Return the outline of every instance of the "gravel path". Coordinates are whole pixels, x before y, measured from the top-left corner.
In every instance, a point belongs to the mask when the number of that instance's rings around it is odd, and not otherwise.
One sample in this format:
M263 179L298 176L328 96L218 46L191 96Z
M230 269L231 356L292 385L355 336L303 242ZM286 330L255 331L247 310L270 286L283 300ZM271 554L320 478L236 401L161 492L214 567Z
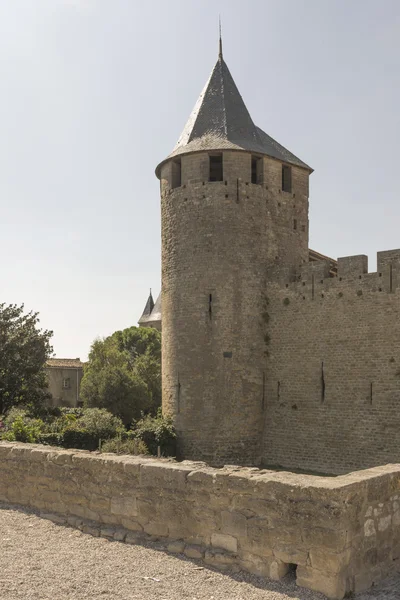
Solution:
M57 525L40 517L35 513L15 507L0 504L0 600L83 600L92 599L115 600L220 600L324 600L323 595L296 587L293 576L287 576L282 582L274 582L243 573L235 574L221 573L185 557L169 555L154 543L135 546L90 536L72 528ZM358 596L358 600L398 600L400 596L400 578L388 581L366 594Z

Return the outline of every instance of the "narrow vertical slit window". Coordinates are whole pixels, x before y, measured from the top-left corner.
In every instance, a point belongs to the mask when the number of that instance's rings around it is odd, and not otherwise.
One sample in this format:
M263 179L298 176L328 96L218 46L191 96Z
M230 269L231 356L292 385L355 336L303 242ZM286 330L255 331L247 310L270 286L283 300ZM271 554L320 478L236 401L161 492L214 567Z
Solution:
M212 315L212 294L209 294L209 307L208 312L209 310L209 317L211 321Z
M181 161L182 160L179 159L172 161L172 182L171 186L172 188L176 188L181 186Z
M282 191L291 193L292 191L292 176L291 167L284 165L282 167Z
M296 230L297 230L297 219L294 219L293 222L293 229Z
M325 400L325 387L326 389L325 381L324 366L324 362L322 362L321 365L321 402L323 403Z
M391 263L389 269L390 269L389 274L389 288L391 294L393 291L393 266Z
M209 181L212 182L223 181L223 157L222 153L220 154L214 154L209 156Z
M261 157L252 156L251 159L251 181L253 184L257 184L261 185L263 183L262 170L263 163Z

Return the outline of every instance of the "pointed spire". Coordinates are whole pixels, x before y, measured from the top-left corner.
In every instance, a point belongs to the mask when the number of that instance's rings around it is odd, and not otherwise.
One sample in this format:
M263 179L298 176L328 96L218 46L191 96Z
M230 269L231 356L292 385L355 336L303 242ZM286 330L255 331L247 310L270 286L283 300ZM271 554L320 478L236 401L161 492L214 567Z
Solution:
M222 44L222 30L221 21L221 17L219 14L219 59L221 60L223 59Z
M153 310L155 304L153 299L151 290L150 288L150 293L148 298L143 312L141 317L138 322L140 324L148 321Z
M206 84L201 93L172 153L165 160L191 152L204 151L243 150L266 155L313 171L310 167L258 127L254 123L224 59L222 52L222 32L221 19L219 19L219 52L218 59ZM156 169L156 175L160 177L162 161Z

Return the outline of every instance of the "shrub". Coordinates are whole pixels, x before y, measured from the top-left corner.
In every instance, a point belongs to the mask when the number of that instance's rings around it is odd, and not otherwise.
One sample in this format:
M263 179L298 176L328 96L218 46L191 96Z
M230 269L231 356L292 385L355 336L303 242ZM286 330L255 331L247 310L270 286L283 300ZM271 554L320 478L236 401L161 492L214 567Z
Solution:
M83 416L76 422L79 427L85 429L94 436L103 440L116 437L126 430L121 419L113 415L105 409L93 408L88 408L83 410Z
M4 425L7 429L11 429L15 420L20 417L23 419L25 419L29 418L26 409L13 407L14 408L11 408L7 414L4 419Z
M81 418L84 414L84 409L79 407L60 407L59 410L60 412L60 416L73 416L77 419Z
M156 417L146 416L141 419L136 425L134 431L135 437L143 442L146 446L151 454L156 455L159 446L163 456L176 456L176 435L172 420L172 419L163 417L160 410L159 410Z
M132 437L129 439L122 440L119 438L115 438L105 441L101 448L102 452L122 454L130 454L137 455L150 454L146 446L142 440L138 439L132 439Z
M63 434L57 433L41 433L38 437L38 442L45 445L56 446L63 446Z
M122 422L119 418L114 416L105 409L92 408L83 410L83 416L77 419L71 414L64 415L63 419L69 421L63 432L63 446L67 448L77 448L89 450L94 450L98 449L100 439L104 441L121 435L125 430Z
M63 447L68 448L74 448L88 450L92 451L98 449L99 443L99 437L95 435L90 431L84 428L80 428L75 426L71 426L65 430L62 436L62 443Z
M39 420L29 419L24 419L22 415L20 415L15 418L9 431L11 431L14 437L15 441L25 442L29 443L33 443L37 442L41 432L43 426L43 422Z

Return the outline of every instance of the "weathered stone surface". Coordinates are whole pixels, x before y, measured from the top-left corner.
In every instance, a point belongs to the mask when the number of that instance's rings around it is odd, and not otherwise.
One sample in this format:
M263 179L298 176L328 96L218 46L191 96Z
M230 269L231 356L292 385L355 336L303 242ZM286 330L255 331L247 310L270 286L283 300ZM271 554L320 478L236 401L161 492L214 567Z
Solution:
M215 547L224 549L230 552L237 553L237 539L233 536L220 533L213 533L211 536L211 545Z
M148 534L154 536L159 536L163 537L168 535L168 524L164 522L160 522L154 521L145 525L143 529Z
M297 569L297 585L311 589L322 593L334 600L342 600L347 592L347 587L345 577L342 576L330 577L322 572L308 567L299 566Z
M327 478L241 468L231 466L218 470L199 465L192 472L193 464L186 464L184 469L177 469L175 463L163 460L125 457L135 476L128 478L123 457L100 459L87 453L71 454L71 461L67 459L68 451L63 451L61 464L56 467L56 449L42 449L30 463L31 447L14 444L0 443L0 456L12 457L0 461L0 477L4 501L21 503L41 509L43 516L61 524L66 523L92 535L133 543L141 539L163 539L171 552L181 552L222 569L242 569L258 575L278 579L284 576L291 564L297 565L298 584L324 592L330 598L342 599L344 591L362 591L395 569L400 561L399 491L400 487L400 469L397 465L378 468L334 478ZM142 464L150 467L143 479L139 477ZM150 485L150 473L154 474L156 485ZM68 469L68 477L64 471L64 462ZM51 461L54 468L47 469Z
M110 539L114 539L115 531L115 529L111 527L102 527L100 530L100 535L101 537L105 537Z
M40 517L51 521L54 523L58 524L63 525L67 523L67 518L64 516L59 515L50 513L40 513Z
M185 543L181 541L173 541L168 544L167 549L169 552L178 554L183 553L185 547Z
M184 552L185 555L190 558L199 559L203 558L204 554L204 550L199 546L192 546L190 545L185 547Z
M113 537L115 541L119 541L121 542L125 541L126 537L128 534L128 532L124 529L117 528L115 532Z
M138 513L137 505L137 501L136 497L132 496L126 497L120 496L118 497L113 497L111 500L111 513L117 515L129 517L136 517Z
M126 543L131 544L136 544L141 538L140 534L137 532L130 532L128 533L127 534L125 540Z

